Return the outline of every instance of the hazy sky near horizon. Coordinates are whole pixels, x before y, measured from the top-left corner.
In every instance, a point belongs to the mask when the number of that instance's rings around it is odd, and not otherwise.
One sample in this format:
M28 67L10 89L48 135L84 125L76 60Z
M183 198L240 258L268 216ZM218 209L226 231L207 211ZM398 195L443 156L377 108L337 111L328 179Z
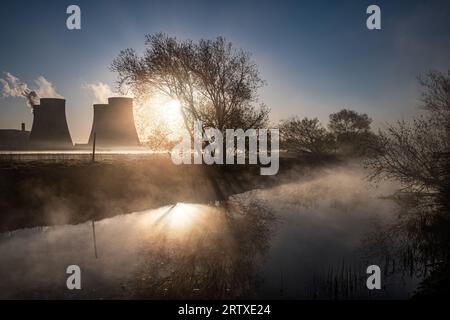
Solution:
M143 52L145 34L163 32L181 39L214 38L222 35L239 47L251 52L267 84L260 92L261 100L271 108L271 117L274 122L292 115L317 117L326 123L329 114L345 107L369 114L374 120L374 125L378 126L384 122L413 115L418 106L419 89L417 76L433 69L444 71L450 68L450 1L274 1L112 1L18 1L3 2L0 11L0 72L9 72L31 85L40 75L52 82L58 93L66 98L66 112L70 131L75 142L86 142L91 129L93 97L85 87L91 83L103 82L114 87L116 75L107 68L121 49L131 47ZM30 128L32 115L23 98L0 98L0 128L19 128L22 121ZM366 28L366 9L372 3L381 7L382 30L371 31ZM75 3L81 7L81 30L67 30L66 25L66 7Z

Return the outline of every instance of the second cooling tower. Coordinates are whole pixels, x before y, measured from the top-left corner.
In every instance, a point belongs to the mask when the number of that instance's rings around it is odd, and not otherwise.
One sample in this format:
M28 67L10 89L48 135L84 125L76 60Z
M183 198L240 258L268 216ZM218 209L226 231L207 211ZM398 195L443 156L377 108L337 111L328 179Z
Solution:
M94 117L93 124L89 140L89 144L92 145L94 140L94 133L96 138L96 146L109 148L114 147L136 147L139 145L139 141L135 125L133 113L133 99L124 97L113 97L108 99L108 104L94 104Z

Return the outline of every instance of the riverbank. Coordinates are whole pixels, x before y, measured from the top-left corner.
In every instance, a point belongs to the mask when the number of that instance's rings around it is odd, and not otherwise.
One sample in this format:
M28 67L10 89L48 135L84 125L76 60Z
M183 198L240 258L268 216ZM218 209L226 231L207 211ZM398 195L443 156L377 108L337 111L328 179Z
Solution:
M168 155L156 154L151 157L132 159L107 160L95 162L73 160L57 161L12 161L0 162L0 232L27 227L81 223L92 219L97 220L125 213L155 208L179 202L202 203L206 204L227 199L230 195L244 192L248 190L273 186L290 180L293 172L307 176L310 168L320 167L322 162L293 159L281 159L280 170L276 176L261 176L258 165L207 166L203 165L174 165Z

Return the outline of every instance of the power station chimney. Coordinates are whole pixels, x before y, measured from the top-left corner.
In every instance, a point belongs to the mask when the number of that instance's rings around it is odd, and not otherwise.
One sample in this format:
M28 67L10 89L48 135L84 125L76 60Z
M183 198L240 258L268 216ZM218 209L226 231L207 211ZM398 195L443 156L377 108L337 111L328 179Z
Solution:
M53 98L40 98L40 105L33 105L33 124L29 139L31 146L46 149L68 149L73 147L73 145L66 120L65 107L65 99Z
M139 145L139 141L135 125L133 113L133 99L125 97L112 97L108 99L108 104L94 104L94 117L93 124L89 140L89 144L92 145L95 133L96 136L96 146L101 147L136 147Z

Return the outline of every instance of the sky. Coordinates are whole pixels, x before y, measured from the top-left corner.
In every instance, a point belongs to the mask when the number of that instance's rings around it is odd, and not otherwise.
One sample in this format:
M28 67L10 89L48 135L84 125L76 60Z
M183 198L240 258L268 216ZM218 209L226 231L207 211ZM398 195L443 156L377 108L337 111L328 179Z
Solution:
M345 1L180 1L101 1L23 1L3 2L0 11L0 72L10 72L31 86L40 75L46 78L66 100L66 115L73 140L78 143L86 143L91 129L94 97L87 88L89 84L103 82L114 88L116 75L108 68L121 49L133 48L140 52L144 50L144 35L160 32L182 39L211 39L222 35L236 46L252 53L266 84L260 91L260 100L271 108L271 120L275 123L292 115L317 117L326 124L329 114L345 107L368 114L374 121L374 127L414 115L419 105L420 87L416 78L430 70L447 71L450 67L450 1L367 1L363 0ZM19 128L22 121L31 129L32 115L23 98L3 97L0 101L0 128ZM81 9L81 30L67 30L66 25L66 7L76 3ZM381 30L368 30L366 26L366 9L371 3L381 7Z

